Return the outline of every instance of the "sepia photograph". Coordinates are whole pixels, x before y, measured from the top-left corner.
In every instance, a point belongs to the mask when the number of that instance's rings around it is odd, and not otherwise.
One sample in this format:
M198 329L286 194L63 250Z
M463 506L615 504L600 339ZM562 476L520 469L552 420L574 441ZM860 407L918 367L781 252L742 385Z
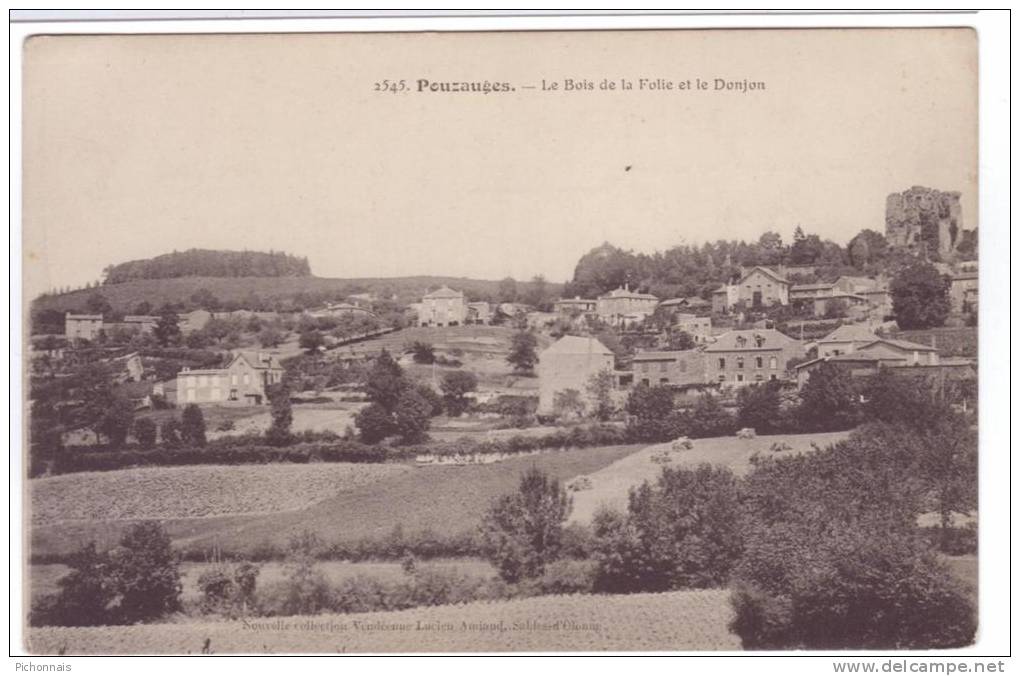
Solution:
M979 359L979 242L979 33L969 26L881 28L288 32L33 34L21 44L20 304L22 438L20 472L22 547L11 594L22 594L23 651L34 656L299 654L866 651L943 651L973 647L983 632L979 591Z

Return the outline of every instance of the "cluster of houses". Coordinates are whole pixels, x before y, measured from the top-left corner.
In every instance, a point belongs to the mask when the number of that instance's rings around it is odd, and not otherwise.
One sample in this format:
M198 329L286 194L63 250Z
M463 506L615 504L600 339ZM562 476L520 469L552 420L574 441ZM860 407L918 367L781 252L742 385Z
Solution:
M940 357L936 348L907 341L880 337L863 324L845 324L817 341L806 342L794 339L774 329L730 330L693 349L677 351L640 351L634 355L630 370L615 370L615 354L594 337L565 336L541 353L538 366L539 386L539 414L554 413L557 394L574 389L585 399L592 376L605 371L612 373L616 389L621 392L638 385L670 387L679 395L694 395L706 390L724 391L777 380L799 389L822 364L831 363L846 368L853 378L872 376L885 366L902 375L930 377L937 386L950 380L976 380L976 365L973 359Z

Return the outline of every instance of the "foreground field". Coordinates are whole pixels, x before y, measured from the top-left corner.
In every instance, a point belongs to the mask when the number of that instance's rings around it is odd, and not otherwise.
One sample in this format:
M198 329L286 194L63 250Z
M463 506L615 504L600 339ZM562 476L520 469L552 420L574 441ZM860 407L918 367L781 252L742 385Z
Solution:
M368 561L364 562L322 561L316 565L331 584L338 585L348 579L358 576L366 576L382 582L393 583L407 578L400 562ZM494 576L496 571L487 561L473 558L435 559L419 564L419 570L428 570L477 578L488 578ZM57 582L72 569L62 564L41 564L29 566L29 578L31 582L31 592L33 597L60 591ZM202 573L211 568L216 564L184 562L180 564L182 599L186 602L199 600L201 594L198 587L198 580ZM258 585L263 588L285 579L288 571L287 564L280 562L264 562L259 564Z
M359 538L385 536L399 526L406 533L428 530L439 536L455 536L476 528L484 511L494 497L516 490L520 475L529 468L536 467L562 480L595 472L642 448L631 445L544 452L487 465L411 467L382 480L349 488L305 508L272 514L214 516L198 519L167 519L163 521L176 546L203 549L219 546L228 552L245 552L264 544L283 546L293 536L305 531L314 532L327 542L347 541ZM67 553L94 539L103 548L115 543L128 522L95 520L37 526L32 529L31 554L37 558ZM324 463L304 466L311 472L331 467ZM283 465L269 465L265 469L272 472L283 469Z
M367 614L258 619L214 623L146 625L88 628L37 628L28 630L29 651L38 654L169 654L202 652L204 645L212 653L465 652L524 651L669 650L740 650L739 639L726 629L731 613L726 589L617 596L551 596L495 603L478 603Z
M28 482L31 501L31 522L35 527L63 522L201 517L235 514L277 512L304 508L341 492L413 471L408 465L331 464L308 465L267 465L140 468L105 472L91 472L35 479Z
M751 468L750 459L755 453L770 454L770 447L776 443L787 443L791 448L784 455L812 451L815 445L821 448L848 437L848 432L763 436L752 439L742 439L735 437L724 437L694 440L692 449L671 453L673 459L669 466L690 466L706 463L728 467L738 475L746 474ZM629 455L590 475L592 489L573 493L574 507L570 517L571 523L588 523L601 505L626 512L629 489L646 481L655 481L664 466L651 460L652 456L670 447L670 444L658 444Z

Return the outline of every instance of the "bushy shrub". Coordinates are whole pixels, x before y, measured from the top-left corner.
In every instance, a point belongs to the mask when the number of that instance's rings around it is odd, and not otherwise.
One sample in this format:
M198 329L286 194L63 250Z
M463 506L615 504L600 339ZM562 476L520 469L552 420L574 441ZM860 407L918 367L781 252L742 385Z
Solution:
M195 404L189 404L183 409L181 423L181 442L186 445L200 447L206 445L206 427L204 417L200 408Z
M572 499L556 480L534 468L522 474L517 493L496 498L483 518L481 532L489 559L498 569L501 577L508 582L516 582L524 578L539 577L544 571L545 565L559 557L563 524L570 512Z
M155 522L143 522L132 526L125 531L116 548L106 553L98 552L94 543L90 543L72 555L68 561L72 571L58 582L59 591L35 604L29 618L33 625L87 626L111 624L128 624L153 620L179 610L181 588L177 557L162 526Z
M441 383L441 387L446 413L452 417L457 417L461 415L467 410L469 402L465 395L477 389L478 385L478 379L474 374L468 371L454 371L444 374Z
M871 425L856 430L847 440L807 455L760 458L742 488L744 555L736 570L733 602L736 613L732 627L748 648L873 649L909 649L957 647L971 642L975 629L973 612L966 589L937 561L933 548L918 532L916 519L947 477L929 470L926 458L939 456L939 443L910 427Z
M360 440L371 445L377 443L394 432L394 423L391 414L381 404L373 403L358 412L355 418L355 424L358 429Z
M802 532L773 533L773 538L751 544L738 574L741 581L731 599L736 614L730 628L739 635L746 649L885 650L947 649L971 644L976 631L976 619L967 588L939 561L925 543L901 533L885 533L849 528L826 536L804 539Z
M219 564L203 572L197 582L201 596L200 609L205 613L216 613L234 617L245 614L254 607L257 581L259 570L258 566L249 562L241 562L231 569L225 564Z
M594 525L594 550L597 563L596 589L609 592L654 591L695 587L711 587L725 583L741 552L742 542L738 519L739 513L736 477L727 469L705 464L693 469L664 467L655 485L646 482L630 492L627 517L607 511L600 513Z
M140 448L148 450L154 447L156 443L157 433L157 427L151 418L140 418L134 422L134 436Z
M432 413L432 405L427 399L413 389L409 389L400 395L393 412L393 419L394 429L404 443L412 444L422 441L427 435L427 431Z
M596 574L596 564L591 561L566 558L554 561L548 564L538 582L541 592L545 594L564 594L589 593L593 591Z
M686 436L693 438L703 438L732 435L738 427L735 417L724 408L717 397L710 393L706 393L700 397L686 416L687 420L687 429Z

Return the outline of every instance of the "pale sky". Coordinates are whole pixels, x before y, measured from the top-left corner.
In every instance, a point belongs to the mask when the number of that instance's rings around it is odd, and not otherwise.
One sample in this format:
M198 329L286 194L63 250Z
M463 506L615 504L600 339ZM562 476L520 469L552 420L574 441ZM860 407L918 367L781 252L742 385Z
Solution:
M863 227L883 231L885 195L919 185L961 192L965 228L977 226L977 42L970 29L713 31L479 34L36 37L26 44L24 78L24 236L26 287L29 292L98 279L104 265L190 248L281 250L308 257L314 274L329 277L435 274L495 279L543 274L553 282L569 279L579 256L604 241L645 252L721 238L754 239L771 228L789 240L796 225L842 244ZM763 81L764 92L598 90L600 80L641 79ZM508 82L517 89L509 93L378 93L372 83L385 78L415 80ZM592 79L595 91L540 91L543 80Z

